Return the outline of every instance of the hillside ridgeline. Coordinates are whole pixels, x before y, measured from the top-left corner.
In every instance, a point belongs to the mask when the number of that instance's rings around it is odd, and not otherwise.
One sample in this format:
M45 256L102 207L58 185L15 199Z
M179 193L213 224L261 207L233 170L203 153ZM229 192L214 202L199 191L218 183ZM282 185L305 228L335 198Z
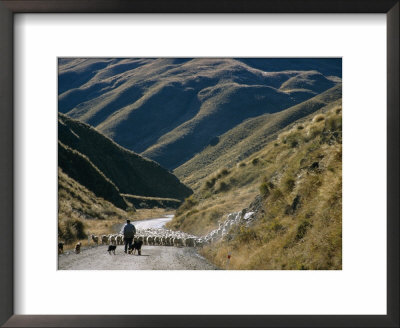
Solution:
M244 121L261 115L276 113L313 97L320 93L333 87L340 82L340 66L335 59L248 59L166 58L157 59L148 58L144 59L59 59L59 111L89 124L121 145L159 163L170 170L182 165L222 135ZM276 71L276 67L282 67L282 71Z
M69 118L65 115L59 113L58 135L59 139L59 166L64 172L100 197L108 200L118 207L124 207L122 203L122 196L118 197L116 193L150 197L171 198L182 200L193 192L184 185L171 173L153 161L144 158L118 145L110 139L104 136L88 125Z
M340 83L334 87L314 97L299 104L274 114L264 114L247 120L220 136L215 138L207 147L181 166L175 169L174 172L180 180L195 190L201 187L204 178L224 167L231 168L263 148L276 137L279 132L294 122L305 118L323 108L326 110L330 108L341 104L341 97L342 89Z

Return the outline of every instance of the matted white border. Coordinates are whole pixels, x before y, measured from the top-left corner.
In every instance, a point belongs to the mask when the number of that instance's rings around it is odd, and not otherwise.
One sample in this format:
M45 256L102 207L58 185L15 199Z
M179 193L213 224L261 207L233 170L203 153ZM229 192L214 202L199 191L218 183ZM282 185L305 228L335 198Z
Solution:
M17 14L15 18L15 163L15 314L386 314L386 15L149 15ZM57 56L142 57L194 57L201 56L224 57L343 57L343 271L60 271L56 271L55 239L57 192L56 169L57 133ZM132 304L133 297L141 300Z

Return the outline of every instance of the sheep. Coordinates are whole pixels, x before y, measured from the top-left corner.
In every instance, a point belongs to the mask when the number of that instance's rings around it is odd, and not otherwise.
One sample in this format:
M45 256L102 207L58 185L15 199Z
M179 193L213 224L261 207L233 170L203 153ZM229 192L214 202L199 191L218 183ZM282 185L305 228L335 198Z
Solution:
M157 235L154 239L154 243L155 245L159 245L160 243L160 237L158 236Z
M161 244L162 245L166 245L166 237L164 236L162 237L161 238L160 242Z
M190 238L186 238L185 242L185 246L188 247L194 247L195 245L195 243L194 238L188 237Z
M182 243L182 238L174 238L174 246L178 246L177 247L184 245Z
M116 244L116 240L114 235L110 235L109 239L108 240L109 245L114 245Z
M153 241L154 237L150 236L148 236L147 239L147 244L149 245L153 245Z
M116 242L116 245L122 245L122 240L121 235L117 235L115 238Z
M102 244L107 244L108 238L106 235L102 235L101 238Z
M92 241L96 244L98 244L99 240L98 236L96 236L92 234L91 237Z

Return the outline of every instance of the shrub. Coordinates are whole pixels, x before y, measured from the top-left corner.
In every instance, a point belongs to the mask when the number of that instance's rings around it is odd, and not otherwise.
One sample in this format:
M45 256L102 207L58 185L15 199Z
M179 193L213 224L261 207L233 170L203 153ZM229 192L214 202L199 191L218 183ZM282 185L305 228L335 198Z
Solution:
M325 118L326 117L322 114L319 114L315 116L312 121L315 122L320 122L324 120Z
M225 191L229 190L229 186L226 182L222 181L218 184L217 191L221 192L225 192Z
M261 196L265 198L269 196L270 192L269 188L266 182L263 182L260 186L259 188Z
M252 162L253 165L257 165L259 163L259 159L257 157L253 159Z
M297 229L297 232L295 237L296 241L303 239L306 234L308 230L308 229L312 227L312 225L309 221L303 220L299 225Z
M230 173L228 169L227 168L223 168L220 172L221 175L224 176L228 175Z
M337 131L342 129L342 121L341 117L330 117L325 120L325 130L332 131Z
M304 126L302 125L297 125L297 129L299 130L303 130L304 128Z
M205 188L210 189L214 186L217 179L215 177L211 178L212 179L206 181L205 186Z
M87 238L87 236L85 232L84 231L84 225L82 221L75 219L76 220L71 220L67 221L68 223L74 231L77 239L79 240Z
M276 233L280 232L281 231L285 230L284 226L280 223L279 222L276 218L270 225L269 228L275 232Z
M69 219L64 222L59 224L58 230L59 234L59 239L64 241L66 244L70 244L76 240L81 240L87 238L87 236L84 230L84 226L83 222L77 219Z
M286 190L286 191L290 192L294 189L295 185L295 180L293 178L289 177L284 180L284 186Z

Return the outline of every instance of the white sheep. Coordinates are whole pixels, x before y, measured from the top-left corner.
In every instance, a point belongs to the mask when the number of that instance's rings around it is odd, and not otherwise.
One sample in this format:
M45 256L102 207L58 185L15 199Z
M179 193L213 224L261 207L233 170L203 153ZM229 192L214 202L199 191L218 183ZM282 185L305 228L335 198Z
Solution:
M107 244L108 238L106 235L102 235L101 238L102 244Z
M98 236L96 236L92 234L91 237L92 241L96 244L98 244L99 240Z
M116 245L122 245L122 240L121 235L117 235L115 238L116 242Z
M110 235L108 239L108 244L111 245L116 245L116 239L114 235Z
M148 245L153 245L153 238L155 237L151 236L148 236L146 239Z

